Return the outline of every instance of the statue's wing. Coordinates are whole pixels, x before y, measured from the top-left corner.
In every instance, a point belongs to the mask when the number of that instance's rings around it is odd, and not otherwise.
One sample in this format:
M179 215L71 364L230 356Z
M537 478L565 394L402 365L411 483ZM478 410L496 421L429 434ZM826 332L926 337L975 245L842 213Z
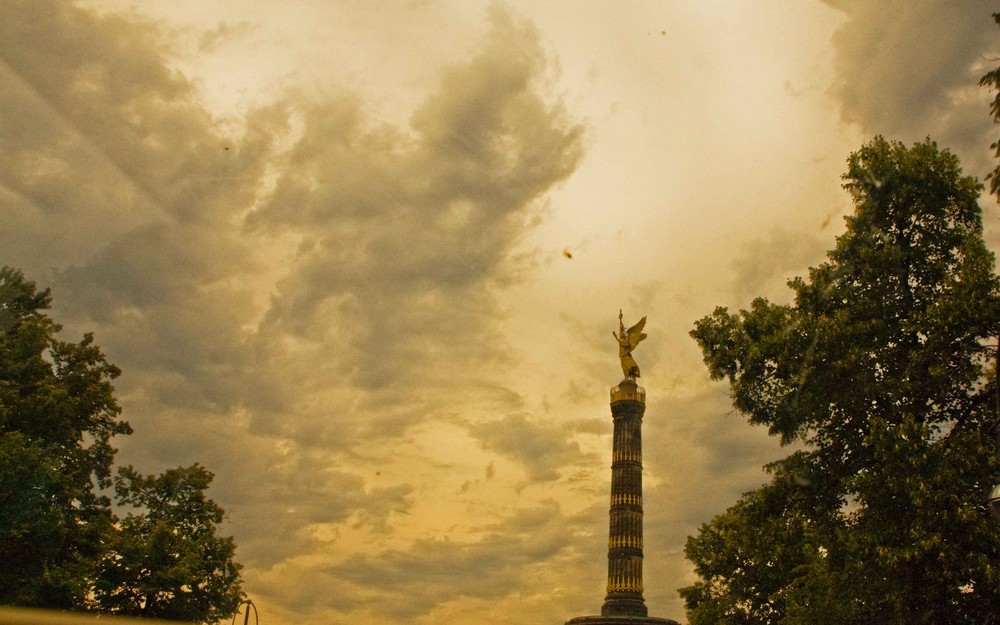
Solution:
M641 341L648 337L642 331L646 323L646 317L644 316L633 326L627 330L627 335L630 349L634 349L638 344Z

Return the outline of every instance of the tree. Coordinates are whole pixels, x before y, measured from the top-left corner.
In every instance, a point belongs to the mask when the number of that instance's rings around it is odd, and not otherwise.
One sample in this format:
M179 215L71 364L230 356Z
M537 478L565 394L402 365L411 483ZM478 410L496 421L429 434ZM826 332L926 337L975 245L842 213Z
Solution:
M985 510L985 495L1000 472L993 430L1000 418L1000 396L994 363L1000 323L1000 294L991 256L983 241L978 195L982 186L962 174L957 158L928 140L910 147L878 137L850 156L844 184L856 206L827 261L790 283L795 302L780 306L759 298L735 315L722 307L697 322L691 334L701 347L711 378L729 380L735 409L788 444L796 443L801 450L767 467L771 482L748 494L689 539L685 550L701 580L682 590L692 623L1000 623L1000 529Z
M994 119L994 123L1000 123L1000 66L985 74L981 79L979 85L988 87L996 92L993 99L990 104L990 111ZM1000 200L1000 164L988 176L990 184L990 192ZM995 150L995 156L1000 160L1000 141L991 144L991 149ZM994 13L993 18L1000 26L1000 13Z
M214 476L199 465L167 471L159 476L144 476L126 466L112 479L115 450L110 443L113 436L132 434L131 426L121 418L112 383L121 371L109 362L88 333L76 344L56 339L61 327L44 314L52 302L49 290L40 291L18 271L4 266L0 271L0 563L0 604L79 610L93 610L207 622L233 616L243 593L232 539L215 536L224 511L204 494ZM136 509L118 520L105 493L114 485L119 505Z
M0 562L0 603L66 608L82 605L86 601L87 581L112 520L108 499L95 491L95 486L109 487L114 450L109 442L114 435L132 433L128 423L120 420L111 382L121 372L107 361L88 333L79 343L67 343L54 338L61 328L43 313L51 303L48 289L40 292L18 270L0 268Z
M99 566L94 598L102 610L117 614L187 621L214 622L233 614L244 597L240 588L239 565L233 561L235 546L232 539L216 536L217 525L224 519L224 510L204 495L213 478L213 474L197 464L190 467L170 470L159 476L143 476L130 466L122 468L115 480L118 503L142 509L144 514L129 514L121 521Z

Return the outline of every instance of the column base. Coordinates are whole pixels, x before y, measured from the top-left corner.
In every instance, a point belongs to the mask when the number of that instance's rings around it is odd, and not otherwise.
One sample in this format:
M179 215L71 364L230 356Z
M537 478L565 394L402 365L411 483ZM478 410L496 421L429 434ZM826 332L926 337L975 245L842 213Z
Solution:
M601 616L627 616L648 617L648 611L641 593L634 593L616 592L607 596L601 610Z
M677 621L671 619L643 616L617 615L594 615L590 616L585 616L575 617L567 621L564 625L680 625Z

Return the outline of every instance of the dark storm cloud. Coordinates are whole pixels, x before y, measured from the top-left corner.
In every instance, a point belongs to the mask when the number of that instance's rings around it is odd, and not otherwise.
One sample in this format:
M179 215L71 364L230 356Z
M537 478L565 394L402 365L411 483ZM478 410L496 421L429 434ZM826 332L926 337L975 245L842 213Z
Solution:
M0 154L0 201L3 205L5 226L0 232L0 241L7 261L30 269L36 267L46 268L80 260L96 250L111 235L124 232L137 223L149 220L156 211L101 147L81 138L77 122L65 115L64 110L73 107L53 98L54 87L34 84L44 70L33 70L24 66L17 40L10 31L17 22L14 15L2 15L11 12L13 4L0 4L0 38L0 140L4 148ZM44 13L44 3L38 3L38 9ZM77 58L75 54L66 53L69 59Z
M744 492L767 481L762 469L763 463L788 454L763 428L749 427L744 417L735 411L727 394L720 389L711 389L693 397L664 399L659 405L650 406L644 420L644 459L648 471L664 481L645 490L646 521L649 532L663 546L683 546L686 537L695 533L698 525L721 513Z
M569 439L574 429L571 424L533 421L520 413L497 420L480 423L470 426L470 432L486 450L493 451L516 461L525 467L531 482L553 481L559 478L561 469L580 464L593 466L600 460L591 454L582 454L578 443ZM594 431L594 424L588 420L579 424L582 429Z
M56 315L71 328L96 330L100 343L128 373L121 386L128 393L132 381L154 395L156 382L178 376L215 405L234 405L235 363L243 362L239 329L247 311L248 290L234 285L252 269L250 244L234 235L231 224L253 199L269 150L269 133L258 124L267 116L260 112L249 121L249 131L236 143L218 132L187 81L167 68L152 29L114 16L97 17L67 2L6 2L0 10L0 52L4 97L0 102L5 157L0 164L1 200L14 216L0 237L5 262L21 266L32 276L55 285ZM193 400L184 393L165 399L167 403ZM10 132L8 126L25 125L31 132Z
M212 52L231 40L241 38L254 31L256 27L248 21L241 21L234 23L226 21L222 21L213 29L204 33L200 38L198 46L199 51L204 52Z
M154 42L157 34L149 28L114 16L97 17L66 2L16 0L4 3L0 36L0 56L9 71L7 77L20 101L28 91L34 98L25 102L39 107L37 114L15 117L13 121L30 124L31 132L21 134L17 152L39 153L70 166L66 171L90 172L86 162L65 163L66 144L74 139L96 151L131 184L139 199L153 203L160 215L201 222L223 219L231 208L243 205L256 189L246 184L247 166L260 157L257 150L225 151L208 115L195 101L192 87L185 78L169 69ZM30 178L35 169L23 166L18 169ZM57 210L70 210L71 201ZM24 113L23 99L17 112Z
M546 61L533 29L499 10L492 12L490 33L482 50L442 74L440 88L412 115L412 128L396 129L372 121L359 98L291 99L247 113L239 132L227 132L203 107L191 82L169 67L162 38L152 27L110 14L100 16L60 0L0 2L0 208L6 219L0 234L0 264L20 265L33 280L54 286L55 316L73 337L93 329L98 342L125 373L116 386L136 434L120 443L122 459L150 472L199 460L217 473L212 495L230 511L242 561L263 569L318 546L313 527L326 524L356 525L375 534L390 532L392 516L409 509L411 484L371 489L342 463L352 445L396 439L417 423L453 415L455 400L517 409L521 397L484 380L510 357L498 338L496 293L516 275L512 252L534 215L534 200L572 172L580 157L580 129L543 96ZM215 44L245 28L217 31Z
M677 619L682 613L682 604L675 590L688 583L692 568L681 551L688 536L696 535L698 527L734 504L741 494L767 481L761 465L788 454L763 428L748 426L745 418L733 410L730 397L723 388L714 387L690 397L665 397L649 404L644 420L643 451L645 470L648 476L658 481L644 487L644 525L646 598L650 605L669 606L672 613L662 614Z
M802 232L791 232L781 227L773 227L766 237L749 240L741 246L740 253L731 263L735 274L734 283L738 306L747 307L753 298L760 296L779 302L789 301L793 293L787 286L787 282L794 277L806 275L809 267L817 265L825 260L823 244L832 245L833 237L828 243L810 234Z
M998 60L1000 32L991 18L991 8L981 3L953 2L946 0L869 2L865 0L823 0L847 17L834 35L834 78L829 91L839 105L842 120L858 127L865 135L879 134L908 143L919 141L929 136L961 157L966 172L981 177L993 167L989 146L993 138L988 106L989 93L978 85L979 78ZM784 282L824 260L823 251L833 245L832 236L822 238L781 226L743 245L742 253L733 261L736 305L745 307L753 297L762 296L785 302L791 295ZM821 227L833 224L834 232L842 226L837 207Z
M501 12L493 12L493 30L485 49L465 64L445 71L440 88L413 114L411 134L369 123L353 100L343 99L304 111L301 137L288 153L288 162L270 198L251 216L250 223L258 232L295 232L303 237L266 319L263 329L314 341L335 331L343 375L361 387L383 392L394 385L414 383L440 374L466 375L469 363L487 363L503 358L493 324L498 314L492 290L512 277L511 251L532 215L533 200L572 171L580 155L579 128L567 123L560 108L547 105L539 95L539 79L545 63L534 30Z
M325 596L322 600L341 610L362 609L393 618L412 619L425 614L440 603L465 597L496 600L506 596L513 589L523 586L523 580L531 577L536 567L569 551L576 540L574 534L582 529L580 523L593 521L590 517L564 515L556 503L548 501L531 508L522 509L492 527L488 527L479 539L470 541L441 539L419 541L408 551L392 551L353 559L322 572L350 585L341 594ZM337 597L354 597L354 603L346 606ZM365 598L366 590L376 590L376 594Z
M827 4L845 13L848 19L834 35L836 78L831 91L840 102L844 121L855 123L867 134L880 134L909 143L930 136L962 157L968 171L980 177L990 169L989 146L992 140L988 107L989 94L977 85L979 78L996 63L999 31L990 16L997 8L981 2L954 2L949 0L869 2L865 0L824 0Z
M443 75L441 88L413 115L413 134L370 123L358 101L348 96L299 108L277 107L252 114L243 137L222 136L183 77L167 69L151 30L114 16L98 17L63 2L13 2L4 5L2 54L5 84L16 97L4 99L4 203L24 219L7 229L6 260L29 270L55 269L63 309L93 324L108 325L105 345L128 371L175 372L198 383L222 408L240 403L237 386L256 387L266 378L270 397L282 397L282 385L318 384L312 372L372 389L405 382L437 368L504 357L491 343L496 309L491 290L510 276L510 250L523 231L534 199L573 170L579 155L579 128L564 122L561 110L544 104L537 87L545 63L534 30L500 11L493 12L494 28L484 51ZM251 300L264 259L254 248L273 233L301 239L256 334L244 331L256 319ZM274 191L251 216L252 231L239 230L240 219L255 203L268 162L280 173ZM289 113L303 124L298 140L282 159L273 161L272 137L286 131ZM277 370L256 377L238 363ZM49 232L53 227L65 242L55 247ZM289 351L286 336L305 348ZM24 123L38 132L19 132Z

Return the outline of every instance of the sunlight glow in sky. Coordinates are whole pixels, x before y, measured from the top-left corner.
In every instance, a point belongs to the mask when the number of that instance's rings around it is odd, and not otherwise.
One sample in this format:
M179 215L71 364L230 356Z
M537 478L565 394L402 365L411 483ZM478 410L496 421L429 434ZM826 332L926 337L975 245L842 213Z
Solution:
M646 601L652 615L685 620L677 589L693 581L682 551L686 537L764 479L760 466L784 453L773 439L732 413L725 386L710 383L688 330L716 306L746 307L755 296L786 300L785 282L822 261L852 207L839 182L848 154L876 133L910 143L929 135L961 156L966 171L981 177L992 168L989 93L975 85L998 56L998 32L985 3L836 0L549 2L281 0L10 0L0 6L0 260L54 291L54 316L70 339L89 330L123 374L116 389L135 434L119 442L119 462L149 473L198 461L217 474L210 494L228 511L249 596L268 625L513 622L550 625L598 611L604 595L611 432L608 391L621 377L612 330L646 314L648 338L636 352L647 394L644 439ZM984 197L987 240L998 249L997 206Z

